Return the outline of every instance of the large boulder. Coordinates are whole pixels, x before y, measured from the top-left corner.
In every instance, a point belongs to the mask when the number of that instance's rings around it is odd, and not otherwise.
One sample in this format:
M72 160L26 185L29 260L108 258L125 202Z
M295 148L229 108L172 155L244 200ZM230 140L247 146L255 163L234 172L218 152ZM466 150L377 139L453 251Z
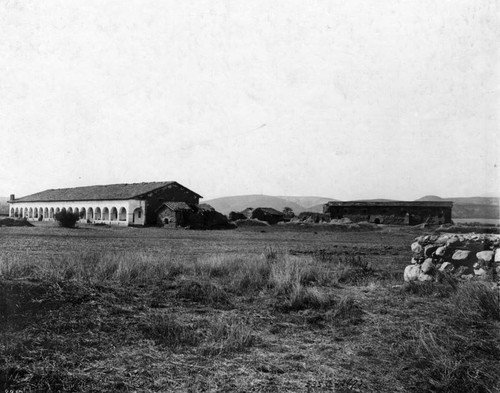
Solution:
M422 272L426 274L430 274L435 270L435 266L433 262L432 258L428 258L422 263L421 268Z
M416 254L418 254L422 253L423 249L420 243L418 241L413 243L412 242L411 248L412 252Z
M435 255L439 257L444 257L445 254L447 249L446 246L440 246L442 247L438 247L435 251Z
M476 254L477 259L481 261L488 262L489 262L492 260L494 253L493 251L487 250L485 251L481 251L477 253Z
M434 281L434 276L430 274L428 274L421 272L418 277L418 281Z
M419 265L409 265L405 268L404 273L404 280L405 282L416 281L418 280L421 273L422 273L421 269Z
M471 251L465 250L456 250L453 255L452 258L454 261L460 261L467 260L469 256L470 252Z

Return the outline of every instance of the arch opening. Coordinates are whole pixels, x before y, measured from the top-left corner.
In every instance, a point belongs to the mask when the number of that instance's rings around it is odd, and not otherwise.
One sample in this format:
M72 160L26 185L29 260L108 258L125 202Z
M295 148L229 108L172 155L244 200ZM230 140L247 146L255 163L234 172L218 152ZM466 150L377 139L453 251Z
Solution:
M101 210L98 206L95 211L95 219L97 220L101 220L101 215L102 217Z
M116 221L118 217L118 213L116 207L112 207L111 209L110 216L110 220L112 221Z
M94 218L94 212L92 207L91 206L88 210L87 215L87 220L93 220Z
M127 211L123 206L120 210L119 215L119 220L122 221L126 221L127 217Z
M105 220L109 220L109 209L106 207L105 207L102 214L103 218L101 219Z

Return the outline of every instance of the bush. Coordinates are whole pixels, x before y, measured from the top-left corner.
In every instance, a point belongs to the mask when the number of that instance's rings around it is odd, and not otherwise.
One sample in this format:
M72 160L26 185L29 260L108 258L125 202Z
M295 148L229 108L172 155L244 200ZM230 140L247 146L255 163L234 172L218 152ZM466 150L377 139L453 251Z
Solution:
M74 228L76 223L79 219L79 214L66 211L67 210L63 210L60 212L55 214L54 219L58 222L60 226L68 228Z

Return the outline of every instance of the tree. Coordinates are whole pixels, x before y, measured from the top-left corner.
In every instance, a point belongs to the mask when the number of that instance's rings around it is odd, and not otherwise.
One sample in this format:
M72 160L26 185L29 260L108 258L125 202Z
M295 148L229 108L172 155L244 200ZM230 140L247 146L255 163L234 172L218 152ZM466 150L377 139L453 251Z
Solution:
M76 223L79 219L79 214L66 211L64 208L61 212L55 214L54 219L58 222L60 226L68 228L74 228Z
M284 207L283 212L283 213L285 216L285 218L291 218L295 217L295 215L293 209L289 207Z

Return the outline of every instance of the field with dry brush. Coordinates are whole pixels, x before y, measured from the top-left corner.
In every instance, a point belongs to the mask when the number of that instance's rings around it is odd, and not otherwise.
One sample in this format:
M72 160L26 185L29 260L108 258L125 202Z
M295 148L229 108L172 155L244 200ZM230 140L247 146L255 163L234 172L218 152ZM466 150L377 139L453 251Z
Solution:
M484 282L448 279L438 283L428 282L403 284L403 268L411 261L410 243L424 231L405 228L386 228L379 230L336 231L319 229L251 228L226 231L201 231L92 227L68 229L46 226L0 228L0 390L84 392L399 392L500 392L500 311L497 291Z

